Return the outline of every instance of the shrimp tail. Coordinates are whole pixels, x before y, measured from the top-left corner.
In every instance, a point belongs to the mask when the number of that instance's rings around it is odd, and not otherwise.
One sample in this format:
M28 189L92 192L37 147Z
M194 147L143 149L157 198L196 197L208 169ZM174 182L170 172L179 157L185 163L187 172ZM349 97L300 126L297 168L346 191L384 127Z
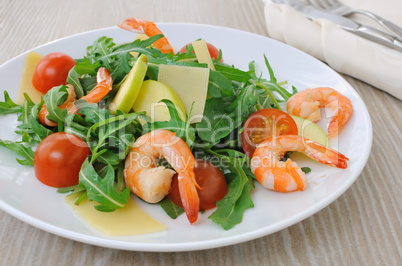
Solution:
M121 28L132 32L145 34L149 37L151 37L160 34L164 35L163 34L160 30L153 22L142 19L128 18L122 22L118 25ZM174 54L173 48L168 41L166 37L163 37L158 40L154 42L154 46L159 49L160 49L162 53L168 53L173 52Z
M199 199L197 191L196 186L198 186L195 180L195 176L193 171L184 171L179 173L178 180L180 196L182 201L183 207L185 211L187 217L190 223L192 224L197 221L198 217L199 209Z
M98 69L97 76L97 85L92 89L90 93L85 96L84 95L81 99L85 100L90 104L94 103L98 103L100 101L112 90L113 86L113 81L110 73L108 69L102 67Z
M349 160L346 156L335 150L325 146L313 141L306 139L304 139L306 146L305 154L309 157L321 163L335 167L343 169L347 169L347 161Z
M353 110L352 104L351 104L350 100L345 97L342 102L343 106L343 108L337 106L335 110L332 118L330 122L327 130L328 134L328 138L332 138L338 135L339 131L343 128L345 124L350 118L352 114L353 113L349 110Z
M137 33L145 33L145 25L150 22L142 19L128 18L126 19L117 26L119 27L126 30Z
M48 117L49 113L48 109L47 109L45 104L43 104L39 112L38 117L39 121L44 125L50 126L54 127L58 125L58 123L52 121L48 119L47 120L47 115Z
M98 69L97 76L97 85L92 89L90 93L80 98L80 100L84 100L90 104L96 103L100 102L112 89L113 87L113 81L110 73L109 70L104 67L102 67ZM74 101L66 106L66 110L67 109L69 114L77 114L79 109L75 104Z

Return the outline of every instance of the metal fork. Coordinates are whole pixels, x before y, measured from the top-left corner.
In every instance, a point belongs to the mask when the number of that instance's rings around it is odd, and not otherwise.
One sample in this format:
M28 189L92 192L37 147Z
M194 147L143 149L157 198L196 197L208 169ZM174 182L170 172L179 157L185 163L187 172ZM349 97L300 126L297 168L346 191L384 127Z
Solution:
M402 28L391 22L369 11L360 9L353 9L345 5L337 0L309 0L310 3L327 11L339 15L344 16L348 16L354 14L361 14L366 16L374 20L384 28L395 34L397 37L402 38Z

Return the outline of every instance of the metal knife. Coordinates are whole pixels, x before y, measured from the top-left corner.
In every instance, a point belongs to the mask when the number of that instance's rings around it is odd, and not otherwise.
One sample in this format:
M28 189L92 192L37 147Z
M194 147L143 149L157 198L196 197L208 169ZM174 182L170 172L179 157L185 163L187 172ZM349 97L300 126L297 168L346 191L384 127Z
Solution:
M296 0L271 0L278 4L287 4L289 5L301 13L306 17L310 19L316 19L321 18L326 19L331 21L343 29L355 34L359 36L378 43L388 47L402 52L402 40L396 37L389 34L376 29L372 27L363 25L357 22L347 18L324 11L306 3Z

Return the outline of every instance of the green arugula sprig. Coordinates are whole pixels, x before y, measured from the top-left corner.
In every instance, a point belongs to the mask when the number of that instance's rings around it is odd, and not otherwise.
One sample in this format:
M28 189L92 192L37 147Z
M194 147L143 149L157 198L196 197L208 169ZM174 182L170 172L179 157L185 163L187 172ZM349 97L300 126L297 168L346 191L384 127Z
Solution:
M115 184L115 172L113 168L109 163L107 166L107 171L106 175L102 178L100 177L94 168L90 160L87 158L83 164L80 171L79 175L80 185L85 186L85 192L88 198L89 199L97 202L100 204L95 206L97 210L105 212L110 212L120 208L124 207L128 200L130 195L130 190L128 186L121 192L116 191Z
M0 145L10 150L23 157L25 159L16 159L19 164L24 165L29 165L33 166L34 156L34 152L31 147L28 147L21 143L15 142L8 140L1 140L0 138Z
M7 92L8 91L4 91L4 102L0 102L0 114L5 114L20 113L21 111L22 106L17 104L12 101Z
M13 102L6 91L4 91L4 102L0 102L0 114L18 114L18 120L22 121L23 124L19 125L19 129L15 132L22 135L22 140L14 142L9 140L0 140L0 145L17 154L24 159L16 159L19 164L24 165L33 165L34 152L29 144L33 139L32 135L41 130L34 126L36 125L31 126L30 121L30 115L33 104L30 98L25 94L25 100L23 104L19 105Z
M221 200L216 203L217 208L208 218L219 224L226 230L228 230L242 221L244 210L254 207L251 197L250 192L254 187L253 180L255 178L253 174L245 169L249 164L249 158L243 153L230 149L211 150L210 148L205 148L206 152L221 159L221 162L226 162L218 165L224 172L228 183L228 193Z
M99 108L97 104L90 104L84 101L79 101L77 105L79 109L79 113L83 115L86 122L90 124L85 131L87 144L91 151L91 156L87 158L81 168L79 175L79 192L81 195L76 202L77 205L85 198L100 203L94 207L100 211L109 212L123 207L128 201L130 192L129 188L123 185L122 168L125 166L122 164L134 142L135 136L141 129L139 123L135 120L144 113L136 113L124 114L120 112L116 115L112 115L109 110L103 108ZM77 193L77 188L69 189L73 193ZM115 185L117 180L117 191ZM60 192L67 191L62 189Z

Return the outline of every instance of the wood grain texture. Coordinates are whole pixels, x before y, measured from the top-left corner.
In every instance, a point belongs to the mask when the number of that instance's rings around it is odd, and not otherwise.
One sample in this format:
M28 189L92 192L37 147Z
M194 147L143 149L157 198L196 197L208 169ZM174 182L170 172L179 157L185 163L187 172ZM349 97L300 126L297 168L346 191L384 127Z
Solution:
M344 75L346 79L358 92L366 104L372 119L374 137L372 151L367 164L357 181L336 201L321 211L307 219L279 232L245 243L209 250L173 253L131 252L98 247L62 238L31 226L0 210L0 265L184 265L377 265L401 265L402 259L402 219L401 214L402 196L402 154L401 149L402 103L395 98L362 82ZM159 0L107 1L103 0L35 1L16 1L0 0L0 65L27 50L56 39L82 32L116 25L124 18L132 16L151 20L157 22L183 22L208 24L235 28L259 34L266 35L262 0L234 0L177 0L167 1Z

